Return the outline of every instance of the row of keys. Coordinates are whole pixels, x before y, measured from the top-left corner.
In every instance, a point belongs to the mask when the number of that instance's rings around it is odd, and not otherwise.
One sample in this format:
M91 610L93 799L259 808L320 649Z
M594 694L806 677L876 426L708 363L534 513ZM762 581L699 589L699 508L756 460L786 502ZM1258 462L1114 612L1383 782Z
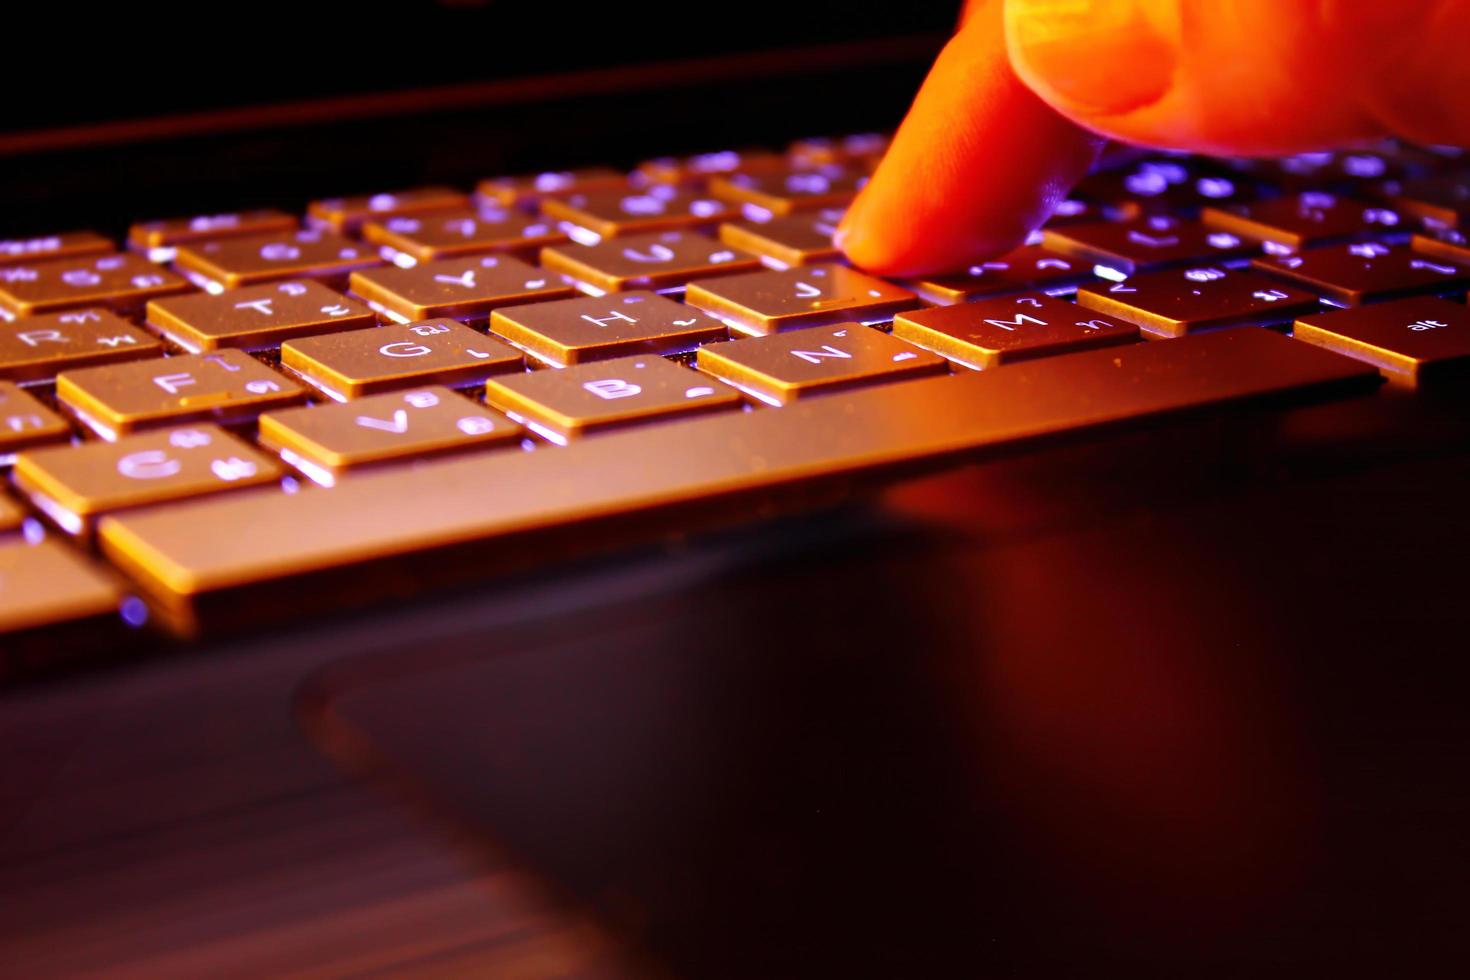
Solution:
M234 347L246 349L275 348L285 340L373 326L374 309L401 324L447 316L474 320L522 303L574 298L575 291L558 277L506 254L357 271L350 284L372 309L312 281L288 281L215 295L195 294L154 299L148 303L148 324L183 349L195 353ZM916 294L838 264L822 264L777 271L743 272L760 266L754 258L692 233L665 232L650 237L545 249L546 266L614 292L642 282L659 287L718 272L739 274L699 279L688 289L687 302L745 333L758 334L853 319L877 323L918 304ZM714 339L714 324L703 324L695 311L638 297L644 311L664 311L642 326L628 305L581 304L514 316L499 314L497 331L542 359L557 364L633 352L672 353ZM1311 303L1312 299L1228 274L1226 266L1200 265L1163 278L1139 276L1107 286L1087 285L1081 302L1100 310L1132 314L1135 322L1165 334L1298 312L1282 300ZM1470 284L1470 268L1399 245L1360 242L1253 260L1253 267L1341 305L1419 293L1452 293ZM105 310L81 310L28 318L0 334L0 376L34 381L65 369L155 354L157 341ZM1004 261L983 264L968 275L921 281L914 287L930 301L951 302L1038 285L1077 282L1077 260L1058 257L1040 246L1027 246ZM1155 232L1171 232L1160 247L1170 253L1180 239L1178 226L1156 227L1162 219L1146 219ZM1239 240L1209 242L1212 232L1198 243L1235 256ZM1093 226L1078 225L1066 247L1074 247ZM1231 303L1215 310L1212 297L1228 296ZM1137 232L1121 222L1111 230Z
M922 348L975 368L1138 339L1138 327L1164 336L1245 323L1308 322L1320 307L1312 294L1274 286L1254 272L1211 268L1146 274L1108 287L1083 289L1077 306L1040 294L896 313L892 338L852 323L724 343L722 324L650 292L499 309L492 327L521 347L556 365L593 364L598 372L609 359L635 350L655 355L699 347L698 367L765 401L778 405L807 393L944 368L945 363ZM58 380L58 400L99 435L113 440L142 429L200 421L238 422L305 399L305 390L237 350L152 360L65 372ZM514 390L523 385L578 389L567 372L521 374L521 352L449 320L288 340L282 358L287 368L344 400L377 390L439 380L462 385L487 381L487 390ZM24 391L8 386L6 394L7 451L68 437L66 424ZM1425 315L1412 333L1439 338L1427 354L1403 353L1416 363L1453 360L1452 349L1464 331L1455 317ZM598 398L611 402L635 383L599 377ZM563 436L580 425L553 411L551 427ZM421 365L386 365L423 357Z
M517 443L523 430L502 415L445 389L433 387L366 398L355 403L266 413L260 417L260 444L281 456L268 455L235 435L209 424L130 435L115 441L28 450L17 457L13 480L37 508L67 532L88 535L100 516L122 510L275 483L286 475L281 459L328 487L342 471L383 462Z
M275 460L217 426L207 424L123 436L115 441L30 451L19 456L14 480L38 508L71 533L89 535L99 516L121 510L276 482L284 473ZM266 412L259 418L260 442L317 482L331 487L343 471L378 463L502 445L518 441L522 430L508 418L439 387L365 397L349 404ZM561 370L495 378L485 386L488 400L556 441L637 422L739 407L738 393L663 359L633 357ZM713 373L773 401L880 380L944 372L944 360L858 324L840 329L792 334L712 345L701 358Z
M15 479L41 510L89 534L99 516L138 506L272 483L282 475L278 462L212 425L66 449L35 451L21 456ZM514 422L443 389L422 389L339 406L268 413L262 420L262 443L329 486L342 470L398 459L489 448L515 442L521 434ZM649 419L734 408L739 399L721 387L697 384L698 375L660 359L627 358L565 371L518 375L487 384L487 394L540 431L570 437ZM854 324L709 345L699 366L770 402L784 403L814 391L844 387L874 379L945 371L943 361L869 328ZM1304 339L1414 377L1429 367L1470 365L1470 321L1461 305L1426 298L1300 320L1296 329ZM1075 307L1044 296L991 301L989 328L1010 333L1020 327L1060 325ZM972 311L952 307L928 312L952 316ZM1420 347L1418 354L1404 354L1405 338ZM1132 337L1120 332L1105 342L1121 343ZM813 377L800 376L808 364Z
M1158 335L1177 336L1187 331L1246 323L1272 323L1315 312L1321 301L1348 307L1402 296L1460 294L1470 285L1470 266L1427 256L1410 248L1371 241L1311 249L1302 253L1253 259L1249 271L1211 265L1138 274L1108 285L1087 285L1078 291L1078 304L1127 319Z
M998 370L912 380L882 390L844 392L771 411L712 411L700 417L577 441L561 450L480 453L360 476L328 491L235 494L105 518L97 531L102 553L134 578L185 631L198 625L194 614L261 608L242 601L251 587L266 583L304 595L315 593L316 575L351 571L358 600L376 601L370 566L379 562L411 575L420 553L474 545L493 562L496 544L554 530L593 531L592 523L720 496L760 494L817 476L838 477L956 452L1014 447L1056 435L1245 400L1357 392L1376 382L1377 373L1346 359L1263 330L1244 328L1162 343L1138 344L1024 363ZM518 383L581 370L517 375ZM659 370L669 362L649 359L642 370Z
M1103 266L1122 274L1186 263L1238 259L1264 244L1269 250L1292 251L1321 242L1385 234L1401 224L1399 213L1326 193L1311 192L1227 209L1205 209L1200 225L1157 214L1130 222L1082 222L1046 229L1043 249L1020 288L1041 285L1039 272L1076 261ZM379 257L353 240L323 230L256 232L289 226L289 215L263 210L136 226L133 238L135 246L178 245L177 266L201 284L221 289L293 278L335 279L380 263ZM692 253L707 246L701 238L678 235L671 243L641 239L588 254L565 246L551 248L547 260L591 289L671 288L691 278L712 274L721 262L733 269L748 269L758 253L787 266L834 255L831 237L839 213L824 209L810 216L789 216L767 225L727 224L721 233L726 243L746 241L756 254L714 247L697 258ZM415 192L318 203L317 215L323 225L357 229L383 248L416 262L504 249L529 250L564 238L548 221L528 222L509 211L468 210L465 199L436 188ZM126 309L185 287L172 273L130 255L106 255L81 262L18 264L0 271L0 310L22 316L95 303ZM679 206L681 191L655 188L646 194L619 196L614 229L573 214L568 220L624 236L641 221L665 222ZM933 302L944 302L1000 290L988 284L973 290L967 280L1012 263L1003 258L917 290ZM438 314L403 298L399 315L407 319ZM676 217L710 223L723 213L717 208ZM1054 277L1073 286L1084 273L1066 267ZM777 176L742 178L747 190ZM571 207L586 196L573 195L559 204ZM819 199L814 185L806 196Z

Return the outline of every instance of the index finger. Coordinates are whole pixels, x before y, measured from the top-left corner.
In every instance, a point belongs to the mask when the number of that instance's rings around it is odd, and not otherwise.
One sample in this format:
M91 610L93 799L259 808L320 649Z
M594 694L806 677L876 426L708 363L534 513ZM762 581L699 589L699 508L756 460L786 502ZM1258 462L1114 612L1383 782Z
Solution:
M855 264L879 274L910 275L946 271L1002 253L1020 244L1092 164L1102 140L1067 120L1035 96L1013 73L1007 53L999 1L991 0L974 8L936 61L876 173L850 209L839 230L838 243Z

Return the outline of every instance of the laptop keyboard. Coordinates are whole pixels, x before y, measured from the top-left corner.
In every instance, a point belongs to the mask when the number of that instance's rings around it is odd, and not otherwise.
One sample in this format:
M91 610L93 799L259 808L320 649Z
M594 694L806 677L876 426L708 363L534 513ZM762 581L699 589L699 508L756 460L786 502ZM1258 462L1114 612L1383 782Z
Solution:
M753 502L926 461L1026 446L1054 436L1246 401L1368 392L1385 378L1402 389L1429 384L1470 362L1470 249L1458 227L1470 220L1470 165L1450 151L1399 146L1265 162L1131 154L1111 157L1029 242L1009 255L946 275L893 282L845 266L831 240L842 213L883 152L881 136L803 140L784 151L651 159L627 175L605 168L482 180L473 191L439 187L313 201L300 216L274 209L139 222L121 247L91 230L0 243L0 561L0 633L17 642L147 626L184 636L417 593L444 582L497 574L712 508Z

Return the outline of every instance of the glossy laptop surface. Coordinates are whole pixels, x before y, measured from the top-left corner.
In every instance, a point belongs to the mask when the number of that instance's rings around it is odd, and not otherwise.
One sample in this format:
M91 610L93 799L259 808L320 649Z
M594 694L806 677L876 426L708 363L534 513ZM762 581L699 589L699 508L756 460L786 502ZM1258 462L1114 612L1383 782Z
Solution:
M682 12L570 11L566 23L528 5L407 5L367 15L256 8L182 53L155 39L137 70L118 76L100 26L85 40L89 98L26 105L0 143L13 242L91 226L117 244L128 282L151 302L99 304L159 351L18 378L16 390L70 433L7 471L7 585L99 599L105 615L53 614L6 649L0 890L8 897L3 957L18 974L542 976L1285 975L1446 962L1464 920L1456 837L1465 797L1453 775L1467 734L1457 700L1465 544L1464 247L1433 189L1464 167L1443 148L1388 147L1269 165L1134 154L1111 157L1034 242L1003 262L928 282L868 281L835 264L820 228L860 182L868 132L892 128L950 16L864 5L750 6L707 34L685 28ZM187 398L206 370L241 379L244 400L163 426L115 390L161 352L166 395ZM251 215L275 256L343 239L330 261L284 280L186 216ZM433 378L361 370L352 330L317 331L339 315L399 354L455 339ZM543 203L522 175L588 168L635 175L617 196ZM75 330L78 306L6 283L12 332ZM621 228L680 196L714 203L693 228ZM311 316L243 327L210 313L220 296L275 316L311 298ZM733 148L736 176L697 174L690 154ZM425 287L437 278L498 290L445 303ZM142 477L176 488L142 508L121 492ZM419 426L420 412L444 428L407 449L385 443ZM484 248L445 254L470 221ZM666 305L655 333L626 324ZM811 291L843 315L811 317Z

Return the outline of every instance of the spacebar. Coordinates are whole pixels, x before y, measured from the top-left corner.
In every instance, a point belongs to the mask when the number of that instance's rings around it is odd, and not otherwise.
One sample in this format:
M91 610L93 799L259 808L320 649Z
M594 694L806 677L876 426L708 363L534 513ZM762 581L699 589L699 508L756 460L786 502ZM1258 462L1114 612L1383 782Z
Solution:
M355 476L333 489L224 497L108 518L99 527L103 552L157 599L177 605L267 582L292 582L322 572L360 572L366 564L397 569L411 555L472 556L481 576L497 569L498 543L557 528L586 528L606 519L655 514L679 505L775 489L814 478L850 475L958 452L1015 446L1057 434L1210 406L1291 393L1320 395L1372 385L1378 375L1357 362L1259 328L1242 329L1102 350L817 398L780 409L704 417L589 438L566 447L481 455ZM360 600L369 577L350 578Z

